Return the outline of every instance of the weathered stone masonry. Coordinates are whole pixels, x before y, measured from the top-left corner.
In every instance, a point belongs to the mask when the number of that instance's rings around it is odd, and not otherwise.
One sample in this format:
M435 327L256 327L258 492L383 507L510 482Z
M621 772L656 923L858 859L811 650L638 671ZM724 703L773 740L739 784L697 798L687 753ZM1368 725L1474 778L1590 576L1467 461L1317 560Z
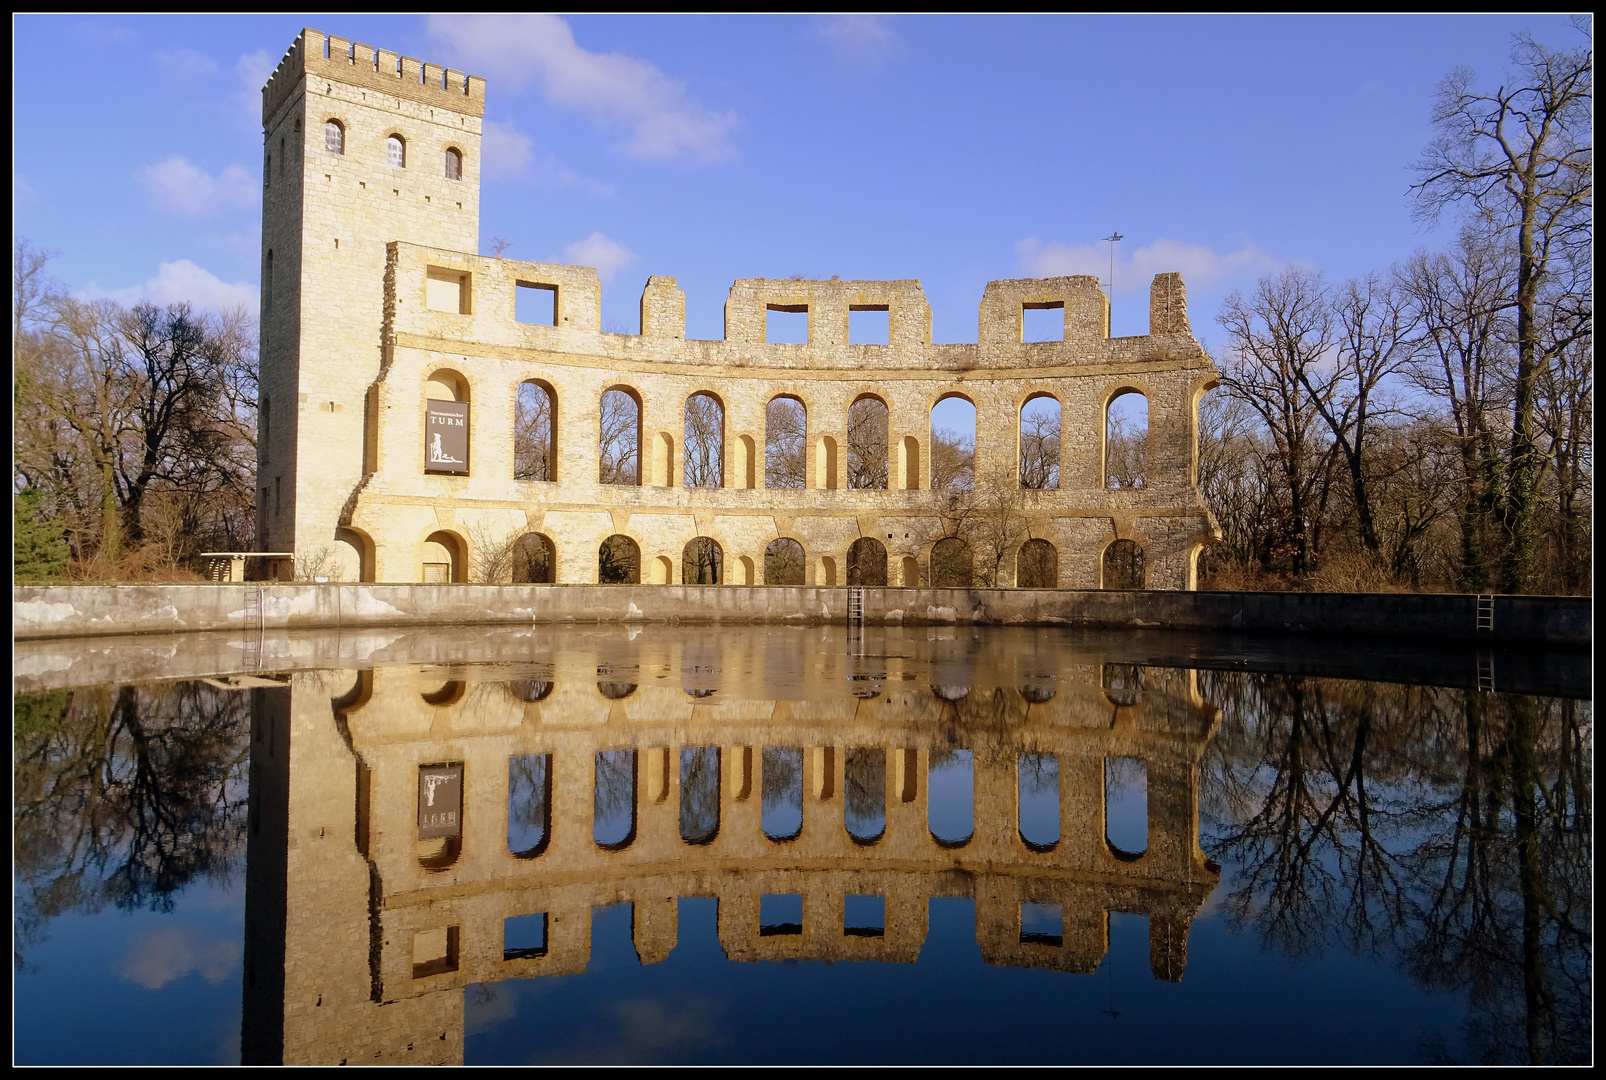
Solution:
M619 533L639 545L643 582L678 581L683 547L698 535L718 541L730 584L761 584L765 547L784 536L802 544L808 585L844 585L849 545L866 536L886 546L893 584L926 584L940 494L930 490L931 408L944 397L963 396L977 407L976 496L1018 489L1020 411L1032 397L1053 396L1062 408L1060 488L1022 493L1028 536L1054 544L1061 588L1099 588L1104 548L1121 538L1145 549L1149 588L1193 588L1196 555L1217 533L1197 487L1197 404L1218 373L1190 331L1181 276L1163 273L1152 284L1149 336L1108 338L1108 300L1092 276L998 281L986 285L976 344L932 344L929 305L917 281L737 280L726 301L724 341L686 340L684 295L671 277L651 276L642 295L640 335L602 332L596 270L478 256L478 176L484 81L306 29L264 88L265 161L260 529L262 549L326 555L331 575L349 581L422 581L429 561L449 558L452 580L467 580L477 546L532 531L551 541L558 583L597 582L599 545ZM534 379L551 388L556 408L556 479L540 482L513 479L513 408L519 384ZM1113 397L1136 390L1149 402L1146 485L1115 491L1104 486L1105 409ZM626 389L641 403L640 487L599 483L599 401L607 389ZM775 396L796 397L808 411L806 488L764 489L765 408ZM681 461L686 398L711 392L724 407L724 488L684 488ZM888 406L889 489L849 490L846 482L847 411L864 395ZM423 422L428 397L465 401L470 409L469 473L460 477L425 472ZM554 326L515 322L515 289L520 283L554 290ZM849 309L886 309L891 333L885 345L848 344ZM1023 311L1035 307L1064 307L1063 341L1023 342ZM808 311L807 345L766 343L769 309ZM404 165L389 163L387 139L405 145ZM329 123L339 125L338 152L330 148ZM447 151L458 154L458 177L445 165ZM1015 583L1012 563L999 584Z

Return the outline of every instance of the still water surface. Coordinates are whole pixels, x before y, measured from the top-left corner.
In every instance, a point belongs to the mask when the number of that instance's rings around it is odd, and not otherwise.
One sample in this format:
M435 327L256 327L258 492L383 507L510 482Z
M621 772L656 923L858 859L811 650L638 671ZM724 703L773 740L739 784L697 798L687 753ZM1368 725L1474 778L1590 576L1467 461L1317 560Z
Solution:
M1591 1049L1591 701L1428 684L1402 660L1383 682L1190 666L1184 651L1116 635L994 630L656 629L381 636L260 653L252 674L166 680L147 668L116 684L33 689L15 696L15 1052L18 1063L387 1062L1585 1062Z

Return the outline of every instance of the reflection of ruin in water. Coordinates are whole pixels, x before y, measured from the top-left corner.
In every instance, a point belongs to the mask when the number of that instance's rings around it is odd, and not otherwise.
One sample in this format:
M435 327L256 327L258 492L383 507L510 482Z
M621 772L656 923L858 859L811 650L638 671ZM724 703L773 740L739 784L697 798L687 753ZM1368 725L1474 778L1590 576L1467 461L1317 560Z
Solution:
M1149 916L1151 969L1162 980L1182 979L1189 925L1219 877L1199 847L1197 773L1218 713L1200 700L1193 671L1150 668L1138 694L1111 700L1100 665L1061 655L1046 638L1041 652L940 641L929 662L896 655L842 656L834 639L794 635L804 676L780 701L764 676L774 642L755 635L722 639L717 663L683 636L560 650L536 677L521 667L390 668L292 675L288 688L253 692L253 736L288 723L289 749L263 762L250 796L265 823L249 835L245 1060L298 1062L462 1060L463 986L585 970L593 906L631 902L637 956L650 965L676 945L677 896L717 895L719 941L730 960L915 960L924 942L930 897L971 896L984 960L993 964L1092 973L1106 954L1110 910ZM1128 856L1105 841L1106 758L1145 761L1150 785L1147 852ZM461 768L461 835L426 853L418 834L421 766ZM974 799L944 802L940 793L948 775Z

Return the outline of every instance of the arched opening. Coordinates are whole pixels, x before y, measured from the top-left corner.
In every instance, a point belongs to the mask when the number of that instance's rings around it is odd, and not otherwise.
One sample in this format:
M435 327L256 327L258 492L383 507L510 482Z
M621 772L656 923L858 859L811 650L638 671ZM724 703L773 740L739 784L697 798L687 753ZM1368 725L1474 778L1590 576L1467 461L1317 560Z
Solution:
M392 167L399 168L405 168L406 160L406 148L405 141L400 135L392 134L386 139L387 164Z
M654 436L651 464L651 485L659 487L668 487L673 485L674 448L672 435L667 432L659 432Z
M803 546L794 539L782 537L773 541L766 547L764 562L764 584L768 586L787 586L796 587L805 585L805 556Z
M880 839L886 829L886 752L884 748L867 748L848 748L844 760L845 799L844 804L844 826L856 844L870 844Z
M911 556L902 556L901 561L901 568L900 585L905 588L918 588L920 581L920 570L918 560Z
M551 754L531 754L511 756L509 760L509 774L507 820L507 848L516 858L527 859L534 858L546 850L551 838Z
M888 489L888 447L889 413L887 405L877 397L866 395L861 397L850 406L847 416L847 485L848 489L883 490Z
M674 583L673 560L668 556L659 555L653 560L654 572L652 584L669 585Z
M338 154L344 154L344 127L339 121L331 119L324 124L324 147L327 152Z
M1124 861L1138 858L1148 849L1149 813L1147 763L1142 759L1126 757L1106 757L1105 762L1105 803L1106 841L1113 855Z
M966 541L958 537L948 537L938 541L933 547L931 558L931 585L935 588L970 588L973 580L973 559L971 549Z
M885 546L879 541L871 537L861 537L849 547L847 561L847 585L851 587L884 587L888 584L887 573L888 560Z
M807 434L806 409L800 399L790 396L778 396L770 401L766 408L766 421L764 467L766 488L804 488L806 484L806 444Z
M464 545L462 539L452 532L438 531L429 535L422 546L420 575L419 580L425 583L460 583L466 580L465 571Z
M467 379L458 372L448 369L439 369L430 373L424 384L424 473L467 475L469 471L470 447L469 385Z
M755 585L755 568L753 560L749 557L744 555L739 557L737 562L738 580L736 584L747 586Z
M1146 477L1149 419L1149 405L1147 397L1140 391L1130 388L1117 391L1106 406L1105 443L1105 486L1110 489L1131 489L1146 487Z
M554 683L548 679L532 679L526 678L510 680L505 684L508 694L515 700L527 704L540 702L550 696L554 688Z
M1060 485L1060 467L1062 408L1060 401L1052 395L1043 394L1030 397L1022 407L1019 419L1020 487L1031 489L1057 489Z
M333 565L329 576L331 581L370 582L374 580L374 543L363 531L342 527L336 531Z
M1115 706L1126 707L1134 706L1142 701L1146 680L1143 667L1130 664L1103 664L1101 668L1101 685L1106 696Z
M734 460L735 486L741 489L754 489L756 485L756 464L755 443L751 436L743 434L736 439L734 445Z
M1059 760L1057 754L1021 753L1018 759L1018 832L1024 844L1033 851L1048 851L1057 845L1060 837L1060 793Z
M816 582L816 587L836 587L838 583L837 561L829 556L821 556L817 567Z
M716 747L682 748L680 760L680 836L685 843L696 845L711 843L717 836L720 822L720 749Z
M631 696L638 689L638 684L604 678L597 681L597 687L599 694L606 699L612 701L623 700ZM606 671L599 667L598 675L612 674L611 670Z
M918 490L920 486L921 456L919 440L913 436L905 436L899 443L898 462L896 474L897 487L902 490Z
M1018 555L1016 580L1017 588L1052 589L1058 587L1058 566L1057 549L1048 541L1040 538L1030 540L1023 544Z
M931 441L931 485L932 490L953 489L973 489L975 484L976 410L974 403L962 395L950 394L939 399L930 413Z
M511 579L514 584L550 584L556 581L555 548L550 538L538 533L529 533L517 539L511 547L512 558Z
M638 544L630 537L616 534L605 539L599 547L598 581L602 584L640 584L640 553Z
M801 747L763 747L761 757L761 826L766 836L773 841L783 842L798 838L802 830L803 808L803 757Z
M555 395L551 385L541 380L530 380L520 384L516 392L514 426L514 478L518 480L547 482L556 481L556 448Z
M707 537L695 537L685 545L682 555L682 585L718 585L724 583L723 553L719 543Z
M462 171L463 159L461 151L455 148L449 148L445 151L444 162L444 174L447 179L458 180L462 179Z
M642 408L639 397L629 388L614 387L604 391L600 399L599 480L603 484L636 485L640 484L640 461Z
M632 749L609 750L595 753L593 839L598 846L610 850L618 850L626 847L633 841L636 829L637 752Z
M716 396L706 391L689 396L684 407L683 453L683 483L686 488L715 488L724 486L724 406Z
M974 767L972 751L967 749L931 750L928 774L928 828L934 840L942 847L956 847L968 842L974 834Z
M1102 560L1101 587L1108 590L1141 590L1146 588L1146 570L1144 550L1135 541L1122 539L1112 542L1105 550Z
M816 485L817 489L834 490L838 487L837 467L838 463L838 445L836 440L830 436L821 435L817 441L815 467Z

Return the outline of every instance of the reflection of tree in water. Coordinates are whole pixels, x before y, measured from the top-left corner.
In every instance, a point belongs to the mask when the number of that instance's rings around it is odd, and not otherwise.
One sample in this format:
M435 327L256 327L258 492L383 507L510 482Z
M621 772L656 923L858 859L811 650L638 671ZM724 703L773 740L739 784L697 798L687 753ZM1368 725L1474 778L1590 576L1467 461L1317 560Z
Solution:
M886 817L886 752L884 748L851 748L846 751L844 759L845 794L845 824L848 832L857 839L872 839L884 832Z
M1059 785L1059 766L1057 754L1029 752L1018 755L1020 782L1022 794L1037 796L1048 794L1057 794Z
M1235 866L1236 887L1226 903L1237 925L1290 955L1317 951L1335 943L1362 953L1389 951L1424 986L1467 993L1466 1048L1479 1062L1587 1062L1591 1036L1590 705L1573 701L1296 677L1204 674L1201 689L1225 714L1201 784L1209 854ZM1447 1048L1427 1046L1427 1053L1448 1056Z
M682 748L681 754L680 829L682 838L689 843L697 844L710 842L717 835L720 821L720 750L716 747Z
M595 754L594 826L599 835L605 833L614 840L598 842L612 842L628 836L634 816L635 801L636 751L629 749L600 751Z
M198 682L147 686L120 686L17 696L14 735L14 848L16 891L17 964L22 964L21 948L42 941L47 920L66 911L94 912L109 904L125 909L171 910L175 894L197 878L226 883L236 871L245 836L250 720L250 695L216 690Z
M761 754L762 801L765 808L788 806L801 807L802 791L802 752L800 748L784 747L764 747Z
M508 838L510 851L520 854L534 854L543 848L550 833L550 754L513 755L509 760Z

